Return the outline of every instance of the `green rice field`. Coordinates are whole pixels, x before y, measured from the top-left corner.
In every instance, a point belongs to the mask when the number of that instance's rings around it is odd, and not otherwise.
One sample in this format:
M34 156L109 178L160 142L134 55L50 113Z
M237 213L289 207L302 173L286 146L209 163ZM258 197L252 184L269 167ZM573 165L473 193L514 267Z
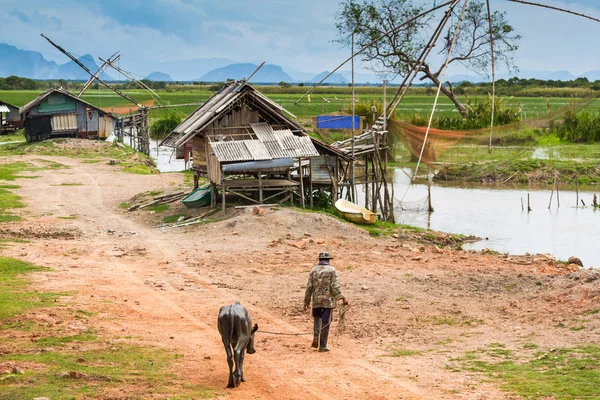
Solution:
M302 95L298 87L289 88L289 92L280 87L258 87L259 90L299 118L308 118L318 115L339 111L351 105L351 96L349 87L331 87L321 88L310 96L310 103L307 96L297 103ZM560 97L549 98L541 97L510 97L506 99L509 105L521 107L523 119L542 117L548 111L560 108L580 99L575 99ZM127 113L130 107L133 112L137 107L109 90L88 90L81 98L94 105L109 110L119 108L116 112ZM397 111L400 117L416 114L430 114L435 96L427 93L423 88L417 88L402 101ZM172 91L158 91L159 98L155 104L173 105L178 104L204 102L214 93L207 88L200 89L196 87L192 90ZM0 99L20 107L37 96L40 91L0 91ZM368 103L373 101L382 102L382 88L374 87L362 87L356 89L357 101ZM440 96L436 114L448 116L457 115L456 109L446 97ZM137 101L145 103L153 100L150 94L139 90L126 90L125 92ZM198 106L187 106L170 109L184 116L188 115ZM151 118L157 118L170 111L164 109L152 111ZM600 107L600 102L594 101L585 109L596 112ZM397 88L389 87L387 96L390 100ZM475 102L483 96L468 96L470 101ZM467 97L462 95L461 100L466 103ZM305 92L309 88L302 88Z

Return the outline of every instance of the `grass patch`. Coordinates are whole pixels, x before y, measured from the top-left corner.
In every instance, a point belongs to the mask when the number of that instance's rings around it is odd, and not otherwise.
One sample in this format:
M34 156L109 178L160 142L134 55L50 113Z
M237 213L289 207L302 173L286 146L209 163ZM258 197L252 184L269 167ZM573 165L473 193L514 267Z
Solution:
M537 344L533 343L524 343L523 346L524 349L537 349L539 346Z
M422 353L420 351L405 349L395 349L391 352L390 356L393 357L405 357L419 355Z
M56 218L66 220L74 220L78 218L75 216L59 216Z
M146 210L151 211L156 213L160 213L166 211L170 209L170 205L168 204L156 204L145 208Z
M6 257L0 257L0 321L5 321L27 310L37 307L49 306L54 304L54 300L67 294L61 293L51 293L29 292L24 290L30 282L21 275L37 271L48 270L22 261Z
M0 135L0 143L7 143L21 141L25 141L25 137L22 129L17 131Z
M450 317L442 316L436 316L432 318L432 321L434 325L443 325L454 326L458 323L457 322L454 318Z
M125 164L124 169L123 167L122 171L133 174L148 175L154 174L157 173L157 169L153 167L148 166L144 164Z
M178 376L173 373L171 366L180 356L166 350L123 343L121 338L118 343L102 338L94 331L90 329L71 335L63 335L64 326L46 326L28 318L25 312L35 307L47 308L56 305L56 298L62 294L31 292L28 287L30 282L23 276L28 273L47 270L19 260L0 256L0 340L10 344L0 355L0 364L10 362L24 371L21 375L10 372L0 372L0 399L30 399L38 397L46 397L55 400L98 398L112 398L125 396L129 398L162 398L181 399L218 397L223 394L199 385L188 385ZM71 310L67 307L59 307L55 309L56 317L68 323L68 318L89 318L95 314L82 310ZM15 335L15 331L29 333Z
M129 209L127 208L131 207L132 203L130 202L123 202L119 204L119 207L125 209Z
M52 184L49 186L68 186L66 187L75 186L84 186L84 184L82 183L63 183L61 184Z
M21 217L13 214L7 210L18 208L23 208L27 206L21 201L21 197L9 191L9 190L0 188L0 222L6 222L17 221L21 220Z
M545 352L537 352L534 359L518 363L506 356L499 363L484 359L489 355L489 350L468 353L462 358L458 360L464 370L484 373L493 379L500 381L502 389L525 398L535 399L548 398L567 399L598 398L598 387L600 387L600 348L596 346L580 346L582 347L566 348Z
M183 214L173 214L175 215L168 216L162 219L163 223L174 223L179 222L179 218L184 217L186 216Z
M1 359L6 361L35 363L44 369L26 370L24 375L8 375L13 378L0 380L0 387L3 393L0 398L5 399L29 399L42 396L56 400L79 398L111 397L109 393L120 388L126 393L128 398L173 398L171 394L184 398L209 398L218 395L215 391L199 386L184 385L178 377L168 371L169 366L179 357L166 351L131 345L105 345L100 348L74 352L62 352L54 351L35 353L11 354ZM47 342L60 345L71 341L96 340L89 337L69 337Z

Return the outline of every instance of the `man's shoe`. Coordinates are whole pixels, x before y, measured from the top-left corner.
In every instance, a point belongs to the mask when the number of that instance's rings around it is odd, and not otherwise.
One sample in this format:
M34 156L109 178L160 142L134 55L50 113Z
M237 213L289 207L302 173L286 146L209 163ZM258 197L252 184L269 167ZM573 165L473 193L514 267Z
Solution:
M319 352L328 352L331 350L327 347L323 347L325 348L319 348Z
M313 340L312 345L311 344L312 348L318 348L318 342L317 340Z

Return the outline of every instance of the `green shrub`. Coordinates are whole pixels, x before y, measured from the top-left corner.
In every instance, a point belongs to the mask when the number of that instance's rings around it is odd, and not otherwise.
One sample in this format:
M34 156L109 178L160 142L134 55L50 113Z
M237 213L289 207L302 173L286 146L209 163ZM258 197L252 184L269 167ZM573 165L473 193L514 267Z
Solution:
M158 140L163 138L176 128L180 123L182 118L178 115L171 112L164 117L159 119L151 125L150 130L150 137L153 139Z

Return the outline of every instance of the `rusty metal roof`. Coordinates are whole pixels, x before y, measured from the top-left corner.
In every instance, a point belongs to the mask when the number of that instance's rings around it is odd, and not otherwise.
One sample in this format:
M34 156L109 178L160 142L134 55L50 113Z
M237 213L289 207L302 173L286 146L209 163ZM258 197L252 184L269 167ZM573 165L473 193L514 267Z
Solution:
M261 142L270 142L277 141L272 128L269 124L263 122L259 123L250 124L252 130L256 135Z
M218 160L222 162L250 161L255 160L243 141L225 141L223 142L215 142L211 143L212 148Z
M270 154L268 150L265 146L264 143L259 140L244 140L244 143L252 156L254 160L258 161L265 160L269 160L273 159L272 155Z
M29 102L19 109L19 114L24 114L32 108L44 100L49 96L54 93L59 93L63 95L71 98L77 102L81 102L87 106L96 110L103 115L107 115L114 119L118 119L118 117L109 112L103 110L77 97L66 90L62 88L54 88L48 90L40 95L36 98Z
M269 116L273 123L282 124L286 125L296 130L302 131L302 127L297 123L285 115L284 112L293 115L265 96L261 94L244 80L229 83L216 93L190 115L165 138L160 144L161 146L178 147L182 145L223 115L232 106L238 101L245 99L245 101L260 107L264 114Z

